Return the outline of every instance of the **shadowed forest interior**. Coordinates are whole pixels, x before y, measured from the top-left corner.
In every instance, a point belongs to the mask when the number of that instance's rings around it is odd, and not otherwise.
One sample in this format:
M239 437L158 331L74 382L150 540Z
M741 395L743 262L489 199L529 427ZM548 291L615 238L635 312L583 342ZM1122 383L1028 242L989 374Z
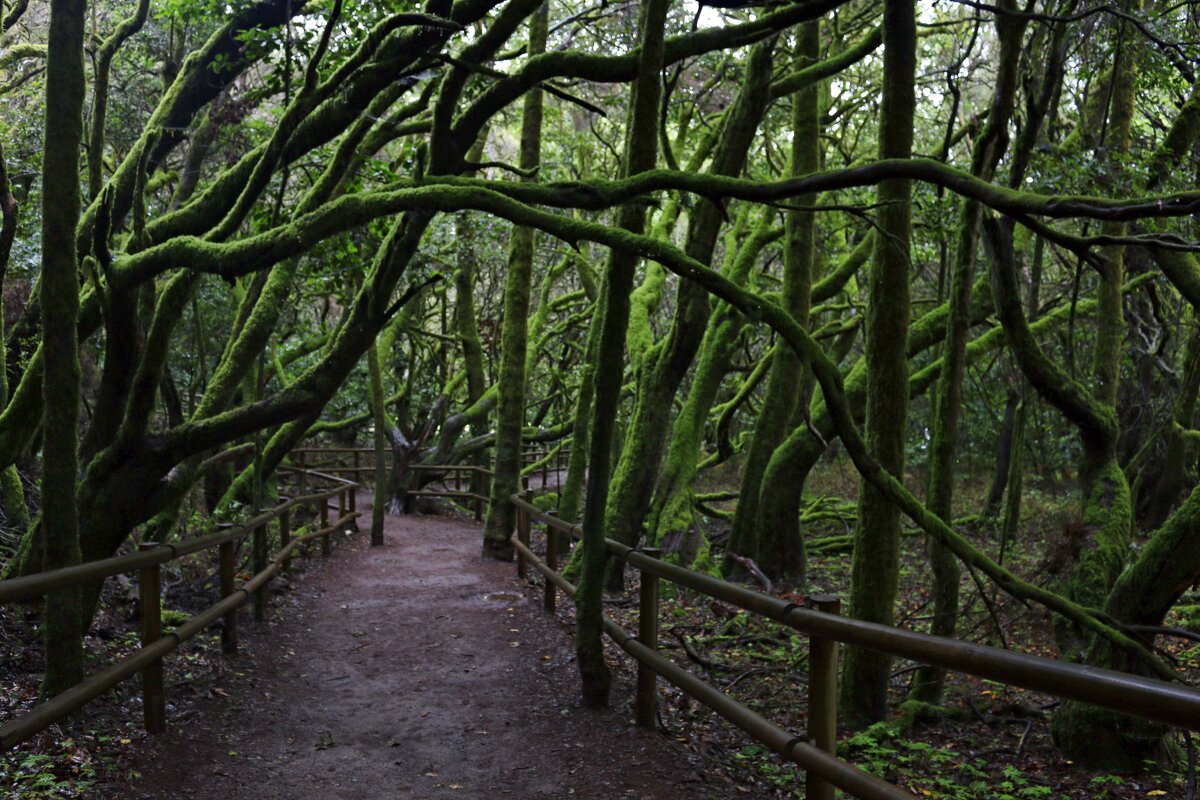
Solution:
M638 725L665 733L711 787L669 796L866 796L973 798L1195 797L1200 665L1200 190L1200 3L1067 0L426 0L0 0L0 784L18 797L136 797L156 731L237 669L237 605L252 601L257 625L320 576L309 545L376 570L380 553L347 534L419 554L421 516L457 520L436 535L471 536L485 562L520 560L519 601L574 593L550 610L575 682L566 702L624 714L636 683ZM710 704L638 655L618 628L788 732L785 748L717 721ZM955 641L929 660L879 627L819 628L828 614ZM1084 669L1052 674L1050 660L1123 673L1108 677L1111 700L1078 688ZM1005 650L1041 658L984 669L964 642L1004 665ZM873 776L913 794L853 794ZM250 654L271 638L242 614ZM87 683L108 668L128 670L105 686ZM645 555L691 572L659 575ZM716 577L759 594L728 594Z

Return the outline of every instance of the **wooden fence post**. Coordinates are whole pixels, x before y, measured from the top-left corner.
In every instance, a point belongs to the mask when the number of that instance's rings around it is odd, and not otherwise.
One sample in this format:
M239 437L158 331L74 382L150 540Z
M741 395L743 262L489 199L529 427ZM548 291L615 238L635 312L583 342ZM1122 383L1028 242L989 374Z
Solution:
M516 506L516 519L517 535L518 541L528 547L530 539L530 519L528 511L524 507ZM527 578L527 566L526 559L521 550L517 550L517 572L518 578L523 580Z
M482 522L484 517L483 511L484 503L483 497L490 495L490 486L487 491L483 491L475 493L474 506L474 519L478 522Z
M290 544L291 540L290 509L285 507L280 513L279 518L279 528L280 550L284 549ZM292 560L289 554L284 560L284 568L289 568Z
M320 502L319 530L325 531L329 526L329 498L323 497ZM329 535L326 534L321 537L321 553L323 557L328 557L331 551Z
M360 465L360 452L356 448L353 452L353 470L352 479L355 483L359 483ZM355 504L352 496L351 507L350 505L351 511L355 511Z
M161 612L161 566L156 564L140 570L139 579L141 643L143 647L151 645L162 636ZM148 665L142 673L143 713L145 730L156 735L166 730L166 717L163 666L161 657ZM139 548L144 550L158 547L157 543L143 542Z
M557 571L558 567L557 541L559 536L559 532L547 524L546 531L546 546L545 561L550 570ZM555 613L556 603L556 585L547 577L544 583L544 592L543 605L546 612L551 614Z
M221 600L234 593L235 571L235 542L230 541L219 544L219 579ZM222 633L222 651L226 654L234 654L238 650L236 625L237 617L237 609L233 608L224 615Z
M838 656L839 645L837 641L813 635L810 639L809 672L809 716L808 729L812 746L836 757L837 732ZM834 800L835 787L809 770L806 775L806 797L810 800ZM824 595L810 596L817 611L835 615L840 614L840 600L835 597Z
M267 565L268 546L267 541L267 528L265 524L253 529L252 536L253 568L256 575L266 569ZM264 622L267 600L267 587L265 583L254 592L254 618L256 622Z
M638 639L641 644L652 650L658 650L659 578L641 570L640 581L638 630ZM651 729L655 728L657 723L656 702L657 675L651 668L639 662L637 672L637 684L635 700L635 722L640 727ZM640 551L646 555L657 558L661 551L656 548L645 548Z
M306 459L304 450L296 451L297 463L299 470L298 496L305 496L307 489L307 484Z

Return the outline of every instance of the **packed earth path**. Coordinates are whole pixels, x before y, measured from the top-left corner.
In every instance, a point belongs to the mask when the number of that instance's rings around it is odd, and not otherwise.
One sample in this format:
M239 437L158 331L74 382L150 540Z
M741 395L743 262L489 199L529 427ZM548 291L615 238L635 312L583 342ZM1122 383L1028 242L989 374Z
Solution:
M128 794L135 798L206 798L253 797L265 800L412 798L574 798L602 800L688 798L719 800L746 796L719 774L706 775L690 753L665 734L633 728L628 703L631 687L616 686L613 711L587 710L579 705L570 626L545 614L509 563L480 560L480 526L457 516L387 516L384 546L368 548L365 533L342 536L332 558L272 599L267 624L255 625L245 609L240 619L241 649L224 677L202 698L174 711L169 731L148 748L137 767L142 776Z

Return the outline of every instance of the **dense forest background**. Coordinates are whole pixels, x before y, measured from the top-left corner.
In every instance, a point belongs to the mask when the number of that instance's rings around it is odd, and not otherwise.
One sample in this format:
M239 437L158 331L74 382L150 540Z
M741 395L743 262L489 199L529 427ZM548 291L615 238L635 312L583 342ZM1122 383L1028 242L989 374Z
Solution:
M955 636L966 619L991 618L966 634L1005 643L1000 597L1046 614L1033 641L1067 659L1175 680L1187 678L1200 572L1197 401L1200 390L1200 266L1197 254L1200 16L1194 3L1058 0L730 3L504 0L404 2L9 0L0 3L0 277L3 281L3 366L0 373L1 552L8 577L109 556L139 540L165 541L266 502L276 470L300 442L374 443L392 468L378 504L401 497L414 462L495 464L483 552L508 559L523 442L571 453L560 491L538 501L588 531L569 568L580 579L577 644L585 701L604 705L610 680L600 648L601 593L622 586L600 537L655 544L690 567L778 590L846 592L848 615L891 624L902 583L923 593L918 629ZM1055 742L1071 758L1116 769L1171 755L1179 742L1160 728L1068 702L1054 712ZM922 668L898 696L889 658L851 649L842 673L842 721L857 728L882 720L904 695L935 711L945 700L945 674ZM60 591L45 607L46 694L71 686L83 671L82 642L102 597L99 588Z

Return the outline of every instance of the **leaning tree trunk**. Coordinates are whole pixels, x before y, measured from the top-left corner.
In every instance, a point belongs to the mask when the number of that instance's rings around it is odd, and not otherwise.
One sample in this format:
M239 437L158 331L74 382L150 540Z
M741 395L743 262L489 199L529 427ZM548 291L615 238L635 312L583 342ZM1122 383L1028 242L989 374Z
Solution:
M42 311L44 370L43 477L42 482L44 545L43 568L49 570L78 564L81 559L76 498L80 370L77 339L79 304L78 266L75 249L75 230L80 214L79 157L85 89L83 52L85 3L81 0L51 0L46 76L45 139L43 166L43 220ZM83 678L81 593L78 586L53 591L46 596L43 630L47 667L41 692L48 697L62 693Z
M613 250L609 255L604 303L594 371L595 397L588 467L587 491L583 518L582 567L576 598L576 653L581 676L582 700L587 707L603 707L607 704L612 677L604 658L602 638L603 615L602 598L607 556L604 517L608 498L612 450L623 374L625 336L629 320L629 299L638 257L628 250ZM660 77L664 60L665 23L670 0L645 0L639 8L640 58L630 104L623 174L629 176L652 169L656 164L659 108L662 90ZM638 234L645 229L645 210L640 205L623 205L617 213L618 228Z
M902 481L908 400L906 346L909 322L910 294L909 278L911 217L911 185L907 179L880 182L876 193L882 206L878 214L880 234L876 238L876 252L869 279L866 339L867 380L866 443L883 469ZM850 617L891 625L898 581L900 524L899 511L873 486L864 482L860 491L848 610ZM879 158L909 158L912 148L915 95L915 10L913 0L887 0L883 9L884 75L879 134ZM841 706L846 724L861 726L882 720L886 713L891 657L856 648L847 648L841 684Z
M677 536L681 536L692 528L694 506L691 489L696 474L706 421L732 359L738 338L747 323L742 315L725 304L720 304L712 313L700 347L698 365L682 409L672 425L667 454L657 485L648 520L648 538L657 546ZM727 266L722 270L733 283L746 285L762 248L778 234L769 227L775 213L764 212L747 240L737 247L735 231L726 240ZM743 227L749 212L743 212L739 227Z
M773 453L788 435L787 426L805 401L802 385L807 380L795 353L786 347L775 357L765 399L757 422L734 522L734 531L752 529L750 548L760 567L769 578L784 585L804 585L806 562L803 538L790 534L792 528L778 525L761 506L762 481ZM800 325L808 327L815 270L815 213L810 210L788 210L786 222L783 298L786 307ZM795 93L792 105L792 149L790 175L794 178L818 171L821 157L820 84L814 83ZM794 62L797 69L803 69L818 61L820 45L820 21L811 21L799 28ZM797 196L796 205L812 207L817 203L817 195ZM776 373L779 369L792 371L785 381L777 380ZM770 413L778 413L780 417L769 419Z
M613 486L606 510L606 529L610 538L631 545L638 543L664 451L674 397L695 356L710 314L707 290L693 281L680 281L675 315L666 340L646 352L639 374L638 395L621 454L612 479ZM742 172L752 140L769 102L773 41L752 47L744 83L726 115L709 174L735 176ZM721 223L722 209L704 199L691 212L684 252L701 264L711 262ZM622 590L623 562L612 560L609 586L612 591Z
M522 433L524 421L528 322L535 242L534 229L520 226L513 228L504 291L504 309L495 460L490 502L483 538L483 555L500 560L511 560L513 551L510 539L515 523L515 509L508 498L519 491ZM524 100L519 166L527 174L533 174L539 166L542 134L543 100L541 90L534 89L526 94ZM548 7L545 3L530 19L528 54L532 57L545 52L548 24Z

